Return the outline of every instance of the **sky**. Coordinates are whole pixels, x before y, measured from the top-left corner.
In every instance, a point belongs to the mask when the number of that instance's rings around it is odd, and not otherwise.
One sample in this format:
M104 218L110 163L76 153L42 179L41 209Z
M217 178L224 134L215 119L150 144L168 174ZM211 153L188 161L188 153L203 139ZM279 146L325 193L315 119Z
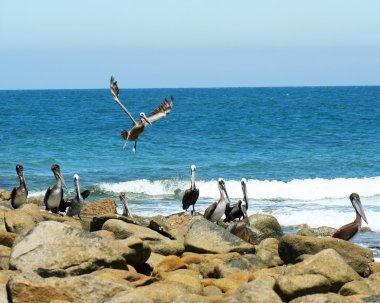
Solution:
M114 75L122 88L201 87L322 86L343 85L380 85L380 0L322 0L316 1L294 0L238 1L210 0L180 1L176 0L102 1L95 0L35 1L3 1L0 5L0 89L108 88L110 75Z

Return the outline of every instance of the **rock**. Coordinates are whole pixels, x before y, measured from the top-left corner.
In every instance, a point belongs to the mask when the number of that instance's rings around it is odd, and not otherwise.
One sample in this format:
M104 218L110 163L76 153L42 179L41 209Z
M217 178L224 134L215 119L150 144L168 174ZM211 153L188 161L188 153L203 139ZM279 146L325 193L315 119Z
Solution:
M186 294L178 297L174 302L175 303L220 303L223 299L224 298L218 297L214 298L206 297L194 294Z
M333 238L315 238L311 237L287 234L280 239L279 247L278 251L281 258L286 264L291 263L295 263L298 257L304 254L308 254L313 255L325 249L332 248L339 253L348 265L349 265L361 275L368 275L370 271L369 268L369 263L373 262L373 256L372 251L344 240Z
M289 302L290 303L350 303L344 297L333 293L327 293L325 294L315 294L303 296L295 299Z
M132 292L141 295L150 299L155 303L172 303L175 299L181 295L191 293L191 289L187 286L183 284L178 282L168 281L160 281L147 286L143 286L136 289Z
M165 256L152 252L149 258L146 262L149 266L152 271L164 258L165 260Z
M105 214L107 215L94 216L90 218L91 220L89 230L91 231L95 231L102 230L103 224L107 221L112 219L119 220L123 221L127 223L137 224L137 223L134 219L117 214Z
M150 228L162 234L167 237L174 239L182 239L187 232L189 223L193 217L191 214L183 212L175 214L173 214L165 217L160 215L161 216L156 216L151 219L149 223L149 228Z
M278 252L279 240L274 238L267 238L262 241L256 248L256 255L269 267L281 266L284 262L281 259Z
M0 231L0 245L3 245L8 247L12 247L14 243L17 236L17 234L9 232L4 231Z
M253 270L253 268L251 264L248 260L237 253L229 253L227 254L220 254L207 256L199 265L199 271L202 276L206 278L222 278L237 272L249 272Z
M339 294L346 296L359 294L360 295L380 295L380 271L379 273L375 273L370 276L369 278L350 282L342 286L343 287L339 290Z
M103 303L152 303L154 302L150 299L140 294L131 292L120 292L109 300L108 300Z
M154 267L153 274L156 274L162 272L166 272L173 271L179 269L185 269L187 268L187 264L182 261L178 256L167 256L163 258L161 262L160 262Z
M164 255L176 255L180 254L184 251L184 247L182 242L175 240L171 240L152 230L146 227L140 226L133 224L127 223L120 220L111 219L105 222L102 229L110 231L114 233L117 239L124 239L132 236L136 236L140 238L150 246L152 251Z
M257 243L261 242L263 239L270 238L277 238L281 237L283 233L280 225L275 217L271 215L263 214L254 214L249 217L250 224L249 229L256 235Z
M283 276L279 278L277 286L282 298L288 300L296 297L314 293L317 292L326 293L330 291L337 292L341 286L348 282L361 278L349 265L347 265L340 255L334 249L326 249L308 258L304 261L295 265L289 266L286 269Z
M203 294L203 285L201 284L200 277L199 273L191 270L185 269L174 270L176 271L166 272L161 272L158 277L165 281L170 281L177 282L181 283L185 285L190 289L193 294L197 294L199 295Z
M131 265L136 267L141 265L145 263L149 259L151 252L150 247L138 237L133 236L126 239L118 240L113 240L109 241L105 239L106 243L108 241L110 246L121 254L125 259L127 263Z
M89 233L71 227L62 223L50 221L40 223L15 245L13 248L10 261L10 267L21 271L38 273L41 277L56 276L78 275L94 271L100 268L105 267L124 269L126 268L125 259L105 241L101 238Z
M371 228L368 226L364 226L360 228L360 233L372 232Z
M331 227L325 226L320 226L322 227L314 228L304 228L297 232L297 235L315 237L327 237L327 236L331 237L336 231L336 229Z
M151 284L157 281L157 279L153 277L146 276L138 273L125 270L105 268L91 273L93 275L104 280L129 286L138 287Z
M268 282L259 279L248 283L239 287L232 296L229 302L234 303L283 303L279 296L275 293Z
M0 202L1 200L6 201L11 200L11 192L7 191L3 189L0 189Z
M82 229L82 226L81 221L72 217L64 216L46 211L42 211L41 213L43 220L48 221L53 221L63 223L69 226L73 227L77 229Z
M374 274L375 273L380 272L380 262L372 262L369 264L370 274Z
M188 230L185 236L185 250L189 252L202 253L226 253L230 252L249 253L254 253L255 249L253 245L247 243L216 224L209 221L202 217L194 217L189 224Z
M71 302L81 302L85 303L89 302L103 302L107 299L121 292L132 291L133 288L123 285L102 280L92 275L84 275L76 277L37 279L31 275L20 274L12 277L9 281L7 286L12 297L12 303L23 302L32 302L47 303L53 300L61 300Z
M0 302L3 303L8 303L8 296L6 288L6 285L10 277L15 274L15 272L6 270L1 270L0 273Z
M244 284L246 284L246 282L239 280L228 278L222 278L218 279L203 279L201 283L205 286L214 286L218 288L224 293L233 293L239 287Z
M114 199L107 198L103 198L95 201L89 202L85 202L81 212L81 214L86 215L94 215L98 216L103 215L116 214L117 212L117 206L114 200Z
M92 232L94 234L98 236L103 238L110 239L114 240L115 239L115 235L112 232L104 230L100 230Z
M0 245L0 270L5 270L9 269L9 261L11 253L11 248L10 248L6 246Z
M223 295L221 289L216 286L212 285L210 285L205 287L204 286L203 294L204 292L204 296L215 296L219 297Z
M6 230L13 233L20 234L24 234L31 230L36 224L37 223L31 215L21 209L15 209L15 210L8 212L6 212L4 218L5 218L5 222Z

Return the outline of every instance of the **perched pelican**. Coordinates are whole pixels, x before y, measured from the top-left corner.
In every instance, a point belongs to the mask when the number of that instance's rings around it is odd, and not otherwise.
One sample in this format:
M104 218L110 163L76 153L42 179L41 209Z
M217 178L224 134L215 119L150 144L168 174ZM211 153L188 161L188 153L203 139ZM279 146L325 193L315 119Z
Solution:
M138 137L144 130L149 123L150 125L157 120L164 117L169 114L173 106L174 99L175 98L171 97L171 103L165 98L161 105L154 110L147 118L144 112L140 113L140 120L136 121L130 113L119 100L119 89L117 85L117 82L112 75L110 82L110 89L114 99L123 110L129 117L132 121L133 125L131 129L127 132L124 128L121 132L123 139L127 141L124 146L125 149L129 141L134 141L135 143L132 151L136 151Z
M218 181L218 185L220 193L220 198L218 202L214 202L205 210L204 217L212 222L216 222L221 219L227 207L229 206L230 202L228 194L226 190L225 183L224 181L221 177ZM225 192L228 202L226 202L224 195Z
M59 207L61 203L65 203L63 200L63 190L62 185L64 185L66 189L67 188L64 180L61 174L59 165L55 164L51 166L51 170L52 170L57 183L51 188L48 188L45 194L44 201L46 208L46 210L52 211L54 213L58 213L59 211Z
M13 188L11 195L11 204L13 208L17 208L21 206L23 204L27 202L28 190L24 176L23 171L23 167L21 164L17 164L16 167L16 171L18 175L20 186L17 188Z
M239 209L243 215L243 220L236 221L236 220L230 223L230 224L227 228L228 231L237 236L240 237L242 236L244 231L245 231L246 226L249 226L250 224L249 219L247 214L245 205L243 201L241 200L239 200L237 205Z
M132 217L132 214L128 206L128 203L126 199L126 193L124 192L120 192L119 195L120 200L123 205L123 216L130 217Z
M76 174L74 176L74 180L76 195L73 199L71 199L67 202L69 206L69 208L67 212L67 216L73 217L73 216L77 215L81 221L80 213L84 205L84 199L88 197L90 193L90 191L89 190L85 190L85 191L81 193L80 191L79 182L79 176L80 175Z
M248 204L247 191L246 184L247 180L243 177L241 180L241 186L243 194L243 200L239 200L237 204L232 207L228 209L226 209L226 217L224 221L225 222L229 222L234 220L235 219L240 219L245 216L244 215L241 209L242 208L238 206L240 201L244 206L244 210L248 210Z
M337 238L339 238L348 241L353 238L353 237L359 233L361 226L361 219L363 219L368 225L368 222L361 204L360 198L358 194L353 192L350 196L351 203L355 210L356 214L356 219L351 223L345 225L340 228L334 233L332 237Z
M191 188L186 190L183 196L182 201L183 210L187 210L190 206L191 205L193 206L193 210L191 212L192 216L193 215L195 210L194 206L199 196L199 190L195 185L195 176L196 166L192 164L191 169Z

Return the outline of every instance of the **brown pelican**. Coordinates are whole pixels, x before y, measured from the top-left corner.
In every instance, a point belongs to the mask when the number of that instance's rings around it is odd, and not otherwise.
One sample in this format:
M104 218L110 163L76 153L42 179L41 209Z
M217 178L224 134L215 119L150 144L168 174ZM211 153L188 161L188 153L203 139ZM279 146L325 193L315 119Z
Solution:
M248 210L248 204L247 191L246 184L247 180L243 177L241 180L241 186L243 194L243 200L239 200L237 204L232 207L229 207L226 211L226 217L224 221L225 222L229 222L235 220L233 219L238 219L240 220L244 215L241 209L242 208L238 206L240 201L244 206L244 210Z
M119 195L120 200L123 205L123 216L130 217L132 217L132 214L128 206L128 202L126 200L126 193L124 192L120 192Z
M21 186L13 188L11 195L11 204L13 208L17 208L27 202L28 190L24 176L23 171L23 167L21 164L17 164L16 167L16 171L19 179L20 185Z
M171 103L165 98L161 105L156 108L147 118L145 113L140 113L140 120L136 121L130 113L119 100L119 89L117 85L117 82L112 75L110 82L110 89L114 99L123 110L129 117L132 121L133 125L131 129L127 132L124 128L121 132L123 139L127 141L124 146L125 149L129 141L134 141L135 143L132 151L136 151L138 137L144 130L149 123L150 125L157 120L164 117L169 114L173 106L174 99L175 98L171 97Z
M212 222L216 222L221 219L230 203L229 197L227 192L226 189L224 180L221 177L218 181L218 185L220 193L220 198L218 202L214 202L205 210L204 217ZM226 202L224 195L225 192L228 202Z
M191 169L191 188L186 190L183 196L182 201L183 210L187 210L190 206L191 205L193 206L193 210L191 212L192 216L193 215L195 210L194 206L199 196L199 190L195 185L195 176L196 166L192 164Z
M358 194L353 192L350 196L351 203L355 210L356 214L356 219L351 223L345 225L340 228L334 233L332 237L337 238L339 238L348 241L353 238L353 237L359 233L361 226L361 219L363 219L368 225L368 222L361 204L360 198Z
M84 199L88 197L90 193L90 191L89 190L85 190L85 191L81 193L80 191L79 182L79 176L80 175L76 174L74 176L74 180L76 195L74 198L66 202L69 206L69 208L66 214L71 217L77 215L81 221L80 213L84 205Z
M59 165L55 164L51 166L51 170L52 170L57 183L51 188L48 188L45 194L44 201L46 208L46 210L52 211L54 213L58 213L60 204L64 204L65 203L63 199L63 190L62 185L64 185L66 189L67 188L64 180L61 174Z
M227 228L228 231L237 236L240 237L242 236L245 230L246 226L249 226L250 224L249 219L247 214L245 205L243 201L241 200L239 200L237 205L239 209L243 215L243 220L236 221L236 220L230 223L230 224Z

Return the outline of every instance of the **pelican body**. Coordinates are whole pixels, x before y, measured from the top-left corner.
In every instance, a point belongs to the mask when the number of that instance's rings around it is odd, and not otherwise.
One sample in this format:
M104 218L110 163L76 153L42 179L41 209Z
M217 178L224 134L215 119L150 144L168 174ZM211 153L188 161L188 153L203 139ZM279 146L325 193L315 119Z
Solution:
M174 99L172 96L170 102L165 98L163 102L147 117L144 112L140 113L140 118L137 122L131 114L124 105L120 102L119 97L119 90L117 82L112 76L110 82L110 87L111 93L114 99L124 112L128 115L132 122L132 128L128 131L124 129L120 132L122 137L126 142L124 146L125 149L129 141L134 141L135 143L132 151L136 151L137 145L137 141L139 136L145 129L148 124L150 125L157 120L164 117L169 114L173 106Z
M348 241L354 238L360 231L361 226L362 222L362 218L368 225L368 222L363 209L362 206L359 195L356 193L352 193L350 196L350 200L355 210L356 214L356 219L352 222L341 227L334 233L332 237L342 239Z
M120 192L119 197L121 202L123 206L123 216L130 217L132 217L132 213L129 208L128 203L126 199L126 193L124 192Z
M237 205L240 211L243 215L243 220L239 221L236 220L230 223L230 224L227 228L227 230L231 232L233 234L239 237L242 237L244 233L246 226L249 226L250 224L248 216L246 211L246 207L243 201L241 200L239 200Z
M220 198L218 202L214 202L205 210L204 217L212 222L216 222L221 219L230 203L230 201L226 189L224 180L221 177L218 181L218 185L220 193ZM226 195L228 202L226 200L224 194Z
M58 164L54 164L51 168L53 172L56 182L54 186L50 188L48 188L45 194L44 201L46 209L46 210L51 211L54 213L58 213L60 205L65 203L63 199L63 185L67 188L64 180L62 176L60 171L60 167Z
M246 182L247 182L245 178L241 178L241 186L243 194L243 200L239 200L237 204L230 208L226 209L226 217L224 221L225 222L229 222L234 220L235 219L241 219L241 217L245 217L241 207L239 207L239 201L243 205L245 210L248 210L248 202L247 193Z
M22 205L27 202L28 190L24 176L23 171L23 167L20 163L16 165L16 170L19 180L20 184L18 188L13 188L11 195L11 204L13 208L18 208Z
M79 179L79 175L75 174L74 177L74 182L75 186L76 196L68 201L69 208L66 214L71 217L75 216L77 215L81 221L80 213L84 205L84 199L88 197L90 193L91 192L87 190L82 193L80 192Z
M199 190L195 185L195 178L196 166L192 164L191 169L191 185L190 189L187 189L184 194L182 200L182 206L185 211L192 205L193 209L191 213L193 215L195 211L194 207L196 202L197 202L199 195Z

